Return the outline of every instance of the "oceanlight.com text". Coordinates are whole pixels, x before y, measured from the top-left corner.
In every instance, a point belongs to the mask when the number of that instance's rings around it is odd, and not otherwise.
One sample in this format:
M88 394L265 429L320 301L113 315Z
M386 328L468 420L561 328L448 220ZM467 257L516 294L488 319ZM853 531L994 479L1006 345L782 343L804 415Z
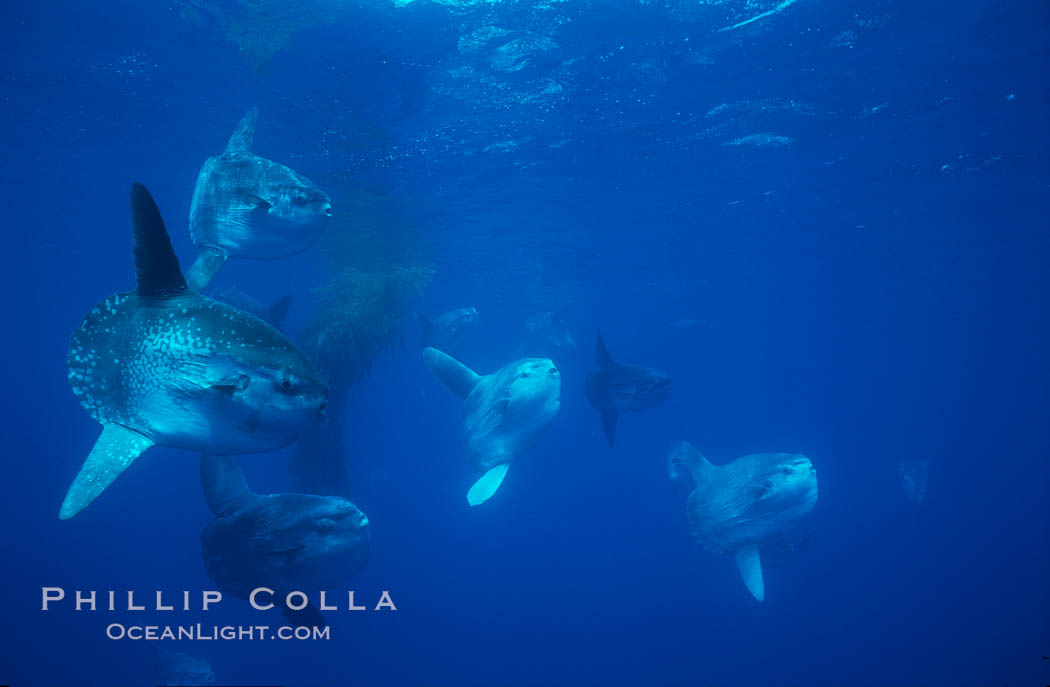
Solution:
M247 625L234 626L230 625L224 626L196 624L188 625L126 625L119 623L112 623L106 627L106 637L112 640L136 640L159 641L168 640L223 641L290 640L297 641L330 640L330 627Z

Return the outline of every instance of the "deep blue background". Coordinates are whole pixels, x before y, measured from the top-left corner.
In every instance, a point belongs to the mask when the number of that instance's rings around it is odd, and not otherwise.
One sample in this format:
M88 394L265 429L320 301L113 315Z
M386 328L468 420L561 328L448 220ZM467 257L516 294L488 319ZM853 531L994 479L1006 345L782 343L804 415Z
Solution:
M416 352L414 328L353 392L345 422L356 500L374 524L371 566L352 586L368 599L389 588L400 609L396 614L335 614L331 642L184 644L174 648L207 658L222 683L326 685L1040 685L1050 682L1050 441L1050 223L1050 13L1045 2L831 2L804 0L741 31L716 31L750 15L744 4L500 3L456 11L424 1L400 9L375 0L300 31L260 75L221 37L183 19L175 8L128 2L9 2L0 13L0 190L4 211L4 476L0 681L16 685L152 685L147 646L104 639L104 625L127 614L39 612L39 588L207 590L197 535L208 520L193 454L155 448L76 520L57 521L60 499L99 431L69 392L63 363L69 334L95 301L132 285L126 190L137 179L154 191L185 266L193 256L184 224L196 173L250 106L260 107L256 152L293 165L338 197L364 189L382 200L381 216L436 267L433 284L409 309L432 314L471 304L483 314L462 358L483 373L511 359L524 319L535 310L564 309L581 351L557 362L563 373L563 408L551 431L485 507L468 510L459 402L432 379ZM717 464L756 450L800 451L811 457L820 475L820 501L796 533L806 548L765 555L767 601L758 605L745 591L731 559L698 550L686 531L683 490L666 481L663 454L677 439L688 439ZM666 406L622 419L612 452L581 392L598 326L618 360L660 366L676 378ZM304 322L333 262L316 251L283 262L229 265L218 278L267 301L292 292L291 331ZM484 26L502 27L536 48L514 72L498 68L503 39L474 50L463 39ZM913 508L896 482L898 461L934 458L926 502ZM249 481L259 491L290 489L283 455L243 459ZM229 599L218 612L175 614L174 622L258 623L244 602ZM764 132L790 138L788 147L730 144Z

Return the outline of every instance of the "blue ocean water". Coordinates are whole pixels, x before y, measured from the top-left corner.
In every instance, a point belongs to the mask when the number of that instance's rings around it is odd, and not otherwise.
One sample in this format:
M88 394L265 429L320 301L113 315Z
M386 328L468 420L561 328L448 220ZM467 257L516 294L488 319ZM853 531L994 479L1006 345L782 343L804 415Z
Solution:
M79 517L59 522L58 505L100 430L70 392L64 363L70 335L95 302L134 285L127 201L130 183L144 182L157 200L184 268L196 253L185 225L196 174L250 107L259 107L256 152L302 171L332 196L335 216L317 248L278 262L231 261L215 280L267 302L293 295L286 328L293 336L313 317L321 288L344 266L420 264L434 271L427 287L398 306L405 326L350 392L342 414L352 498L372 522L370 566L346 585L370 606L389 589L397 612L328 612L328 641L169 641L166 648L204 658L222 685L1041 685L1050 683L1050 435L1050 40L1045 2L830 2L825 0L493 1L184 0L161 3L9 2L3 10L1 169L5 212L4 489L0 683L14 685L156 685L148 642L106 639L108 623L281 623L232 597L211 611L74 611L70 601L42 612L41 587L194 594L215 588L202 566L199 533L212 517L201 494L195 453L154 447ZM562 408L548 432L487 504L469 509L460 404L423 365L413 312L433 316L465 305L481 313L457 355L482 374L513 360L531 313L560 312L578 347L555 361L562 373ZM704 551L692 540L685 514L687 489L666 479L666 451L684 438L717 464L763 450L804 453L818 470L821 497L789 539L763 552L766 601L749 596L730 557ZM613 450L582 390L599 328L617 361L660 367L675 378L666 404L621 418ZM241 458L248 482L258 492L291 491L287 450ZM899 464L932 459L925 499L914 505L900 487Z

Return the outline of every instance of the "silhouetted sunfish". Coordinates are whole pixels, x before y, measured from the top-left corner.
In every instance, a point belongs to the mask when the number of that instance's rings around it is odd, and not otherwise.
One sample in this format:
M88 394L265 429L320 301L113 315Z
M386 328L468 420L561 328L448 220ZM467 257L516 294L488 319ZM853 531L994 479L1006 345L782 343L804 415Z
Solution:
M600 330L596 342L596 359L597 367L589 372L586 381L585 394L591 405L601 413L602 425L610 447L614 445L616 426L619 415L624 412L637 411L654 407L664 402L671 394L671 377L660 370L645 367L621 365L614 362L606 349Z
M370 548L368 518L350 501L341 497L291 493L262 495L251 492L235 459L208 455L201 458L201 477L205 498L216 517L201 533L202 556L207 573L223 592L246 600L254 588L267 587L275 591L275 604L293 590L330 590L366 568ZM319 612L311 606L295 612L282 604L284 616L296 624L325 625Z

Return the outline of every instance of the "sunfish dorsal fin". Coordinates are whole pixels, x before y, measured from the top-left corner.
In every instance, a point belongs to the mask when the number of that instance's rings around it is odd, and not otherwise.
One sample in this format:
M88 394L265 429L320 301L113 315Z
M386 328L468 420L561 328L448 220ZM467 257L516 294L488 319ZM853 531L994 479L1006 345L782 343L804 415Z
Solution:
M59 512L59 518L65 520L74 517L92 502L140 455L153 444L152 440L133 430L118 424L105 424L102 432L67 492Z
M432 347L426 347L423 352L424 360L441 383L458 396L465 399L477 385L481 377L469 368L450 356Z
M279 329L290 308L292 299L291 295L286 295L271 305L267 312L267 320Z
M611 368L616 367L616 364L611 357L606 348L601 331L598 329L596 343L596 361L598 368Z
M176 295L186 290L187 286L158 208L148 190L141 184L136 182L132 186L130 197L134 246L134 261L138 294L144 296L169 296Z
M680 441L673 446L668 457L668 466L669 474L672 480L677 479L680 475L679 468L685 468L692 477L695 484L699 486L705 483L718 468L707 460L692 444L686 441Z
M747 588L754 598L760 602L764 600L764 584L759 551L757 546L750 546L737 551L736 560L739 571Z
M239 123L231 136L227 145L224 151L226 154L239 152L250 153L252 149L254 133L255 131L258 112L257 108L253 107L247 113Z
M214 514L221 517L230 514L255 497L249 489L242 472L233 456L202 455L200 465L202 487L206 501Z
M475 506L485 502L496 492L504 479L509 468L509 463L503 463L490 469L475 482L468 491L467 495L467 499L470 506Z

